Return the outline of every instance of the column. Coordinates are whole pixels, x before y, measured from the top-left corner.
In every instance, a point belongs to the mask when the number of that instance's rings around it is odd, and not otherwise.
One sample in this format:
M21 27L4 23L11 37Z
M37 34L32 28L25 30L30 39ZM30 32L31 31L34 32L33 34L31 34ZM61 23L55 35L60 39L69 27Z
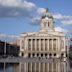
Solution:
M33 48L32 45L33 40L31 38L31 52Z
M35 72L36 72L36 61L35 63Z
M47 63L48 69L47 67L47 72L49 72L49 63Z
M24 41L25 45L24 43L25 47L24 45L25 48L25 52L27 49L27 42L26 44L27 39Z
M52 72L53 72L53 61L52 63Z
M53 46L53 38L52 41L52 58L53 56L53 51L54 53Z
M64 47L63 45L64 49L64 57L66 57L66 45L65 36L63 40L64 42Z
M45 51L45 39L43 39L43 51Z
M39 72L41 72L41 63L39 63Z
M25 62L24 64L24 68L25 68L24 72L28 71L27 70L27 66Z
M32 62L31 64L31 72L32 72Z
M26 63L26 72L28 72L28 63Z
M66 62L62 63L64 64L64 71L62 72L66 72L67 68L66 66Z
M19 72L21 72L21 63L19 63Z
M25 45L26 49L24 50L28 51L28 40L27 38Z
M56 50L57 52L58 44L58 40L56 38Z
M58 51L60 51L60 41L58 37Z
M21 44L21 38L20 40L20 52L22 47ZM20 53L20 55L21 55L21 54Z
M37 51L37 39L35 39L35 51Z
M49 38L48 41L48 47L47 45L48 49L47 49L49 52Z
M57 72L61 72L61 63L62 62L58 61L57 66Z
M41 51L41 39L39 39L39 51Z
M64 42L64 49L66 52L66 45L65 42L66 44L65 38L65 36L63 40Z
M45 72L45 63L43 63L43 72Z

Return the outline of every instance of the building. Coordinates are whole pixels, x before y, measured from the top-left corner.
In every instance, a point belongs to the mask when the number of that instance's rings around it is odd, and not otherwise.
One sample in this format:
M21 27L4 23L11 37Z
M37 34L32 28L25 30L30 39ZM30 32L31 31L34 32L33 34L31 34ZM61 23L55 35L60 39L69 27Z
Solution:
M0 56L1 58L4 57L4 54L7 58L9 56L13 56L18 57L19 55L19 46L18 46L15 44L11 44L0 40Z
M20 38L19 39L18 41L17 39L17 44L20 45L20 53L19 55L24 57L25 58L66 58L66 50L65 45L66 47L65 42L65 34L62 32L55 31L54 26L54 21L53 17L50 13L50 12L46 10L46 13L41 17L40 30L39 32L29 32L21 34ZM65 71L60 71L60 69L58 70L58 63L55 64L51 63L53 64L47 63L26 63L23 65L24 71L25 72L67 72ZM59 65L60 68L62 66L60 65ZM53 69L51 68L56 67ZM21 63L20 65L22 65ZM52 70L49 70L50 69Z

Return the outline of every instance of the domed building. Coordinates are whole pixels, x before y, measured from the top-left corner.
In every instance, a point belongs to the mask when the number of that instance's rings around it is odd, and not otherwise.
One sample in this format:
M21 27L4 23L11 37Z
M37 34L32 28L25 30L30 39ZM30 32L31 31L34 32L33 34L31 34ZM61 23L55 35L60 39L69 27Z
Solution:
M62 32L55 31L54 24L54 19L52 15L50 14L48 10L46 10L46 13L41 17L40 26L40 31L38 32L28 32L21 34L19 41L20 43L19 42L20 46L20 53L19 55L24 57L25 58L48 58L46 59L51 58L66 58L66 51L65 44L66 46L65 41L65 34ZM25 69L24 72L28 72L26 71L31 72L67 72L65 71L60 71L60 68L59 71L58 68L60 67L62 66L60 64L59 67L58 66L58 64L56 63L52 64L46 63L25 63L24 65ZM55 71L50 71L52 70L54 70L50 68L53 67L54 67ZM57 68L57 70L55 69L56 68ZM37 71L34 71L35 70Z
M53 16L47 11L46 12L43 16L42 15L40 26L40 31L38 32L29 32L21 34L20 39L20 56L27 57L49 57L47 58L51 57L55 57L58 58L62 56L62 57L66 57L66 53L65 42L65 34L62 32L55 31L54 24Z

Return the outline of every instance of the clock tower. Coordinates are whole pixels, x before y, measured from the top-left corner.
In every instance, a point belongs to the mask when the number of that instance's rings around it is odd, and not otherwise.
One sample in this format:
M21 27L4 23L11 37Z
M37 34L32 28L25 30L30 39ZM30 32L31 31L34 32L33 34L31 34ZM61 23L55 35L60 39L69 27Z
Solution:
M54 31L54 26L53 22L54 24L53 17L49 12L47 8L46 11L44 15L42 16L41 21L40 27L40 31Z

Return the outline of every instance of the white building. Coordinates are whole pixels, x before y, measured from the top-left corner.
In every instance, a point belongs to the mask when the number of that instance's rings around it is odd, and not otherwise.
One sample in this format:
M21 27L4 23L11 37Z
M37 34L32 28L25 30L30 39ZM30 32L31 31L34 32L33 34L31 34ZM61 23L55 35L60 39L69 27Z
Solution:
M38 58L36 57L43 58L52 58L50 57L54 58L58 58L62 57L66 58L66 54L65 41L65 34L62 32L55 31L54 24L54 20L52 15L47 11L46 12L43 16L42 15L40 26L40 31L38 32L33 32L29 33L29 32L21 34L19 41L20 43L20 56L31 58L35 57ZM55 67L55 63L54 66L52 63L52 65L48 63L25 63L25 67L24 65L25 69L25 72L27 71L28 72L41 72L42 69L44 70L42 72L67 72L65 71L60 71L60 69L58 71L58 68L54 71L49 71L50 68L48 69L47 67ZM58 64L57 62L56 67L59 67L57 66ZM43 68L40 67L44 66L43 67ZM46 68L46 69L44 68L45 66ZM60 68L60 64L59 66ZM37 68L38 66L38 70ZM32 70L33 69L35 70ZM49 70L46 70L47 69Z

